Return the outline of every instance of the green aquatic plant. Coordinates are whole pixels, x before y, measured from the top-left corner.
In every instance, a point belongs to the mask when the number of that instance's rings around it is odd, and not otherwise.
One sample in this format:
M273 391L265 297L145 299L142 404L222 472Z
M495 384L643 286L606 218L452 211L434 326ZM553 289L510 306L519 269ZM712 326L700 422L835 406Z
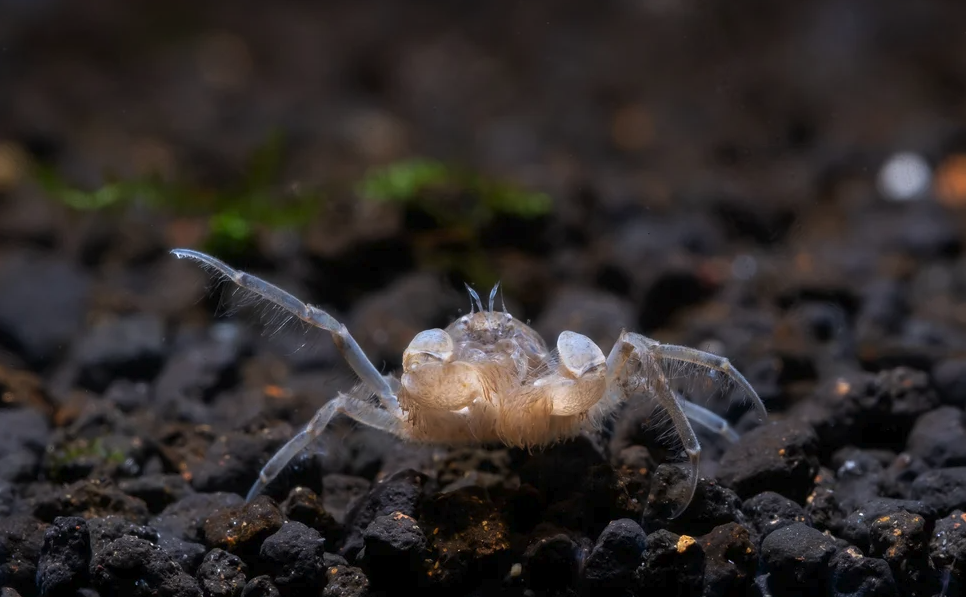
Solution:
M535 218L549 213L552 207L551 197L543 193L528 191L509 183L489 178L478 173L425 158L414 158L371 169L358 185L358 192L362 197L372 200L414 205L426 211L441 223L462 223L474 226L482 225L500 215L524 218Z
M207 232L204 247L214 252L235 252L248 246L253 240L255 231L260 227L271 229L298 228L308 224L321 209L325 197L319 189L291 188L281 193L280 173L284 154L284 143L281 135L273 134L253 152L241 180L222 188L182 181L168 181L156 174L124 180L110 180L94 190L81 189L71 184L51 165L37 165L34 170L36 180L50 197L77 211L99 211L120 208L135 203L166 213L181 216L207 218Z

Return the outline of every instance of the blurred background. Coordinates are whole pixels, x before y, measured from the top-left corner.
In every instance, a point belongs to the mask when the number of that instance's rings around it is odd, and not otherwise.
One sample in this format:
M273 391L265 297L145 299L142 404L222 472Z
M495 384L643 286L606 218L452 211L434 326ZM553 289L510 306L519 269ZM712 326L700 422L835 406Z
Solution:
M552 338L562 329L581 330L607 345L623 327L736 355L766 398L844 366L875 370L902 363L928 369L964 345L966 279L960 259L966 187L966 4L957 0L815 0L810 2L625 0L589 2L249 2L0 0L0 345L6 362L42 370L56 362L80 328L127 313L148 311L166 322L210 314L213 304L198 304L205 275L165 255L169 247L198 247L266 277L345 318L374 359L391 368L416 331L445 323L467 307L463 282L485 290L501 279L509 309Z

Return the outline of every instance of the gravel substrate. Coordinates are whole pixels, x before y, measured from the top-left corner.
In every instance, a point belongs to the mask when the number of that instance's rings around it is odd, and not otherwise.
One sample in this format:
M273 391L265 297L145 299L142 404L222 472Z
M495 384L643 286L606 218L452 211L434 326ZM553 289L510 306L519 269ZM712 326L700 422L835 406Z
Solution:
M494 3L470 9L423 2L294 3L213 2L204 10L177 3L141 13L107 0L79 9L55 1L16 11L0 0L0 35L0 170L0 597L72 597L458 595L952 596L961 594L966 565L966 121L962 2L923 2L904 8L823 1L779 8L746 1L677 9L665 3ZM640 396L602 431L532 452L496 446L441 448L409 444L340 419L249 504L243 498L266 460L329 399L355 382L327 335L223 313L204 271L169 255L170 247L200 245L204 219L134 206L97 212L76 212L46 196L11 155L54 166L80 184L93 184L103 172L140 173L150 165L218 188L246 169L244 155L277 126L290 138L282 173L286 183L332 183L321 215L301 234L259 229L249 244L219 256L329 310L347 325L377 367L393 371L415 333L446 324L468 308L463 281L482 287L501 278L509 310L553 342L564 329L586 333L607 351L623 328L726 355L763 397L771 415L763 423L716 377L685 370L681 389L728 420L741 437L733 443L698 429L703 450L697 494L682 517L668 519L684 483L679 448L664 416ZM434 218L432 206L377 204L359 199L351 189L367 167L418 154L440 156L550 194L554 209L536 219L497 216L470 232ZM883 167L901 149L923 157L936 175L933 186L901 202L882 180ZM462 214L467 197L445 192L431 198ZM848 35L827 33L833 22L855 24Z

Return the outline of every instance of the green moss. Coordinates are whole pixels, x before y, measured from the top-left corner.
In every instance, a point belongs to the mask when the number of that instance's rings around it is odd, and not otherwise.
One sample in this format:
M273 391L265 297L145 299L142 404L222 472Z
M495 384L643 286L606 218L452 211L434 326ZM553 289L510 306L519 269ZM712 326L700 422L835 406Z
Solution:
M244 177L222 189L215 189L199 184L167 181L158 176L147 176L129 180L110 181L95 190L82 190L68 183L53 167L40 165L35 168L35 178L49 196L78 211L101 211L137 203L177 216L207 217L208 227L204 250L217 251L237 251L251 244L256 229L260 226L271 229L298 228L310 222L322 208L324 197L320 190L312 189L279 193L279 176L284 154L282 135L274 134L250 156Z
M83 462L96 466L101 464L120 465L128 458L125 452L116 448L108 448L100 437L92 441L81 439L75 440L54 450L49 453L48 467L51 471L56 472L67 467L71 467Z
M417 205L433 215L442 223L462 223L473 227L484 224L498 214L524 218L533 218L548 214L553 206L549 195L525 190L504 182L490 179L478 174L433 160L417 158L395 163L385 167L370 170L358 186L358 193L366 199ZM437 201L439 194L451 197L451 201ZM462 197L466 200L461 201L455 198Z

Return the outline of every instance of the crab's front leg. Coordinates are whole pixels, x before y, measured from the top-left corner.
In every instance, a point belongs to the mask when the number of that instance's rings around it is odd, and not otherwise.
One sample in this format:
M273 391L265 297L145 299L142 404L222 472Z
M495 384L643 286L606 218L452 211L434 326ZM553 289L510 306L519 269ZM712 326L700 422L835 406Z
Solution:
M277 451L261 470L257 480L251 488L246 499L250 501L264 490L267 485L281 472L292 459L319 437L335 415L344 414L362 424L399 436L403 435L404 426L401 419L369 402L351 395L340 393L319 409L304 428Z
M386 378L382 376L370 361L344 325L324 311L301 301L294 296L278 287L248 273L234 269L218 259L197 251L186 249L175 249L170 252L178 258L186 258L200 263L209 270L213 270L238 286L262 299L274 304L309 324L330 332L334 342L350 366L363 383L379 398L385 408L395 416L400 417L401 412L397 399Z
M696 492L701 446L689 421L688 414L674 393L658 359L653 358L647 338L639 334L623 332L607 359L607 368L608 394L625 394L645 390L654 397L669 415L689 460L688 483L685 498L675 511L671 514L670 518L676 518L686 510ZM632 361L640 365L639 371L629 372L627 364ZM609 396L611 403L616 402L616 397Z

